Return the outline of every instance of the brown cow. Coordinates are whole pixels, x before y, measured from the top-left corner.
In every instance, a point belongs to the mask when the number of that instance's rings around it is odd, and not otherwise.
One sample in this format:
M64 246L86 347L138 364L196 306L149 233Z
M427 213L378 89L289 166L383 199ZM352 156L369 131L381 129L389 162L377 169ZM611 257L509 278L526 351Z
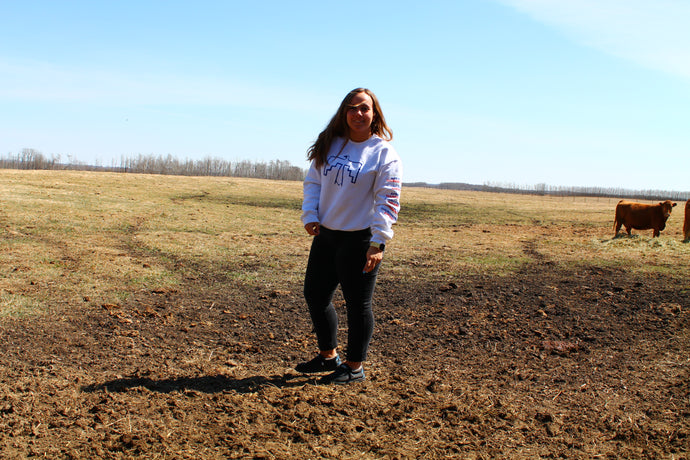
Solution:
M685 222L683 222L683 241L688 242L690 242L690 200L688 200L685 204Z
M632 229L642 230L653 229L653 237L659 237L660 231L665 229L666 222L676 204L668 200L652 205L632 202L621 200L616 207L614 225L616 237L620 230L621 226L625 226L626 232L630 237Z

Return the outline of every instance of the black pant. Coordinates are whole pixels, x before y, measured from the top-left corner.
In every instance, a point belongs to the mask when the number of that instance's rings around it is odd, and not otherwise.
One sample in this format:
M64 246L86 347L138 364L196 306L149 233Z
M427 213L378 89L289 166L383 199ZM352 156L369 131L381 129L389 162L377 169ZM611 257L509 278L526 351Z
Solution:
M346 359L355 362L365 361L374 326L374 318L372 308L372 301L379 265L369 273L363 273L371 236L370 229L352 232L331 230L321 226L319 234L313 239L304 282L304 294L314 326L320 350L331 350L337 347L338 316L331 300L339 283L347 306L348 333L348 343Z

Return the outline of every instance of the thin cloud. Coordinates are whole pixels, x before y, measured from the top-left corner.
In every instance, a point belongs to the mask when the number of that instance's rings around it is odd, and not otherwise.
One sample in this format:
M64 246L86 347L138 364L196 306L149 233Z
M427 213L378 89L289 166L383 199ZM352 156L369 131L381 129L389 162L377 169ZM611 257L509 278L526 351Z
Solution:
M542 0L498 0L503 3L527 14L536 20L554 27L578 42L604 52L636 63L642 66L685 78L690 78L690 35L687 28L690 23L690 2L683 0Z

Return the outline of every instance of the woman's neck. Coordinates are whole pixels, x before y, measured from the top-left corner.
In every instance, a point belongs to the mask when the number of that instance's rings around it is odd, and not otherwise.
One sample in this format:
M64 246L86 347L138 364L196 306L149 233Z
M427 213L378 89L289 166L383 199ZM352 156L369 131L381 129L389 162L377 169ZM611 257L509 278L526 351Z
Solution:
M349 139L350 141L355 142L363 142L371 138L372 134L360 134L360 135L353 133L351 133Z

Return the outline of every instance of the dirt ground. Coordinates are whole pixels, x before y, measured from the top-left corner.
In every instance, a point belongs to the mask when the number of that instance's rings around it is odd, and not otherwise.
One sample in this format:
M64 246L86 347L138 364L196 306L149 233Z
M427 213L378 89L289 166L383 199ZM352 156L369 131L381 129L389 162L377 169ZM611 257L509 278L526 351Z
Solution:
M57 300L46 316L1 319L2 353L0 357L0 449L2 458L256 458L260 459L477 458L690 458L689 280L655 276L640 277L594 266L563 271L532 252L534 262L513 276L466 276L432 283L388 278L383 267L375 297L376 328L365 382L342 387L316 385L317 377L298 375L291 369L298 361L312 357L314 342L299 285L288 291L252 286L198 272L177 290L154 289L136 293L125 303L98 305L86 296L80 309Z

